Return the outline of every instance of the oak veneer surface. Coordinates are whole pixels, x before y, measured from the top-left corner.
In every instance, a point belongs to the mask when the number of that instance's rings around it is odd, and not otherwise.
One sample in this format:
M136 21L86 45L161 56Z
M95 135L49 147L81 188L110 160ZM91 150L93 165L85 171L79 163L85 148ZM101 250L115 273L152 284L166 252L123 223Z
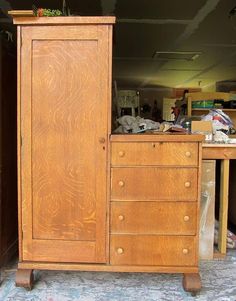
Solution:
M126 202L117 201L111 203L111 233L133 233L140 234L138 233L153 234L192 235L196 235L196 221L197 207L196 202L151 202L134 202L136 201Z
M118 265L148 265L181 266L193 266L197 264L197 254L195 245L196 236L167 236L145 235L111 235L110 248L111 264Z
M172 142L151 142L147 143L141 142L135 142L131 143L125 142L119 142L115 143L112 143L112 160L111 164L114 165L164 165L170 166L168 165L177 166L175 165L186 166L190 165L193 166L197 166L198 162L198 147L196 143Z
M20 50L21 69L20 88L21 92L20 103L21 119L20 128L22 139L21 151L19 155L21 160L21 177L22 199L19 204L22 209L22 259L57 262L106 262L106 215L107 193L106 185L107 177L107 151L109 94L110 54L109 41L111 37L108 25L98 26L94 25L73 25L67 27L37 26L30 26L22 27L20 31L22 46Z
M197 190L198 176L197 168L155 167L127 167L119 168L116 167L111 170L111 199L142 200L175 200L196 201L198 194Z

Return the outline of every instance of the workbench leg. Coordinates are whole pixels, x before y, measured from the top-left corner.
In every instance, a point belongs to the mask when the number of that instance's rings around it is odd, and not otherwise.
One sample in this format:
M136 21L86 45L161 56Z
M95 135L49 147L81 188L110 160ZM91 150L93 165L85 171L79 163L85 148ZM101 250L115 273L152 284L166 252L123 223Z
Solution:
M230 160L228 159L224 159L222 161L221 159L221 164L220 185L220 198L219 219L219 227L218 246L219 252L223 254L226 254L226 250L227 232L228 212L228 203L229 183L229 166Z

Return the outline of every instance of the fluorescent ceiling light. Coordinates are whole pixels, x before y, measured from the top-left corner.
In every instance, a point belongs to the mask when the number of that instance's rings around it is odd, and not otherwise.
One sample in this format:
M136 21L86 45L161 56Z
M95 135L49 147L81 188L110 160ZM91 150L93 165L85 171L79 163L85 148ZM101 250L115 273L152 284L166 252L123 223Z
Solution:
M154 55L153 53L153 58L159 60L183 60L192 61L197 59L202 53L203 52L197 51L155 51Z

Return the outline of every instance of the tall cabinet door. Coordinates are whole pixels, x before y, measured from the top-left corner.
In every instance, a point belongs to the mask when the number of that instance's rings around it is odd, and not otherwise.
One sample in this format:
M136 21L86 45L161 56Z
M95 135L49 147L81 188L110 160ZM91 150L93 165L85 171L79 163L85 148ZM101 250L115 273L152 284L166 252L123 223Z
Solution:
M27 261L62 262L92 262L101 263L106 262L106 228L107 184L107 143L109 132L108 124L110 88L110 45L111 31L108 25L49 26L22 26L18 33L21 38L20 56L20 68L19 121L21 145L19 153L21 209L19 213L22 232L20 260Z

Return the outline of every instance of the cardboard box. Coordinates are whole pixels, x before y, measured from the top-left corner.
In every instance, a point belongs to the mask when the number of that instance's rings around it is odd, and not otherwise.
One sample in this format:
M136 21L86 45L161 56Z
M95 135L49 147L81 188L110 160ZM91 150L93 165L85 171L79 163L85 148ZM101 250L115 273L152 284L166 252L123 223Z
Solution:
M212 141L213 137L213 133L212 122L210 121L192 121L191 126L191 132L194 133L199 133L205 135L205 141Z
M191 131L194 132L211 133L213 132L212 126L212 122L210 121L192 121L191 126Z

